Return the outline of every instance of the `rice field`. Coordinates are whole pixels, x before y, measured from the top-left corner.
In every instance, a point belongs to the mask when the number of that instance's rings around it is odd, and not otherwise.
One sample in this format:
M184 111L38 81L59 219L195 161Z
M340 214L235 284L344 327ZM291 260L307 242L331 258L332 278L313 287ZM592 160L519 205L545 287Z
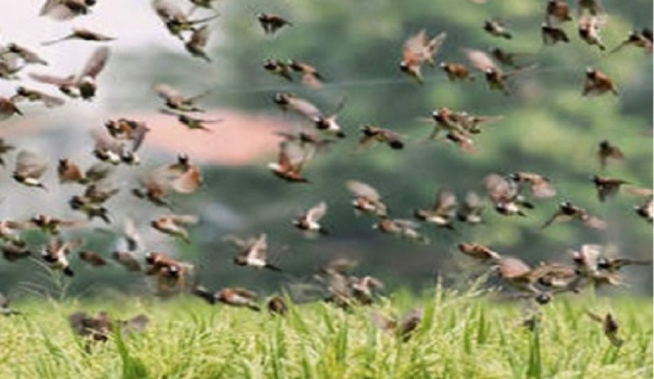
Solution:
M559 298L537 309L514 302L490 300L498 296L477 291L458 292L438 287L417 299L402 289L368 307L358 307L345 311L330 304L318 302L291 306L285 317L248 309L206 304L199 299L184 296L166 300L152 298L116 297L83 301L72 299L57 300L29 298L11 305L22 315L0 318L0 378L503 378L652 378L652 299L596 297L593 293ZM106 342L92 342L74 334L67 317L78 310L93 314L104 309L115 319L127 319L142 313L150 319L144 332L127 335L112 333ZM413 307L422 309L422 321L406 340L391 330L382 330L370 315L399 317ZM613 346L603 333L602 326L586 315L588 310L601 314L611 311L619 323L619 335L625 342L620 348ZM526 328L524 321L536 312L539 320Z

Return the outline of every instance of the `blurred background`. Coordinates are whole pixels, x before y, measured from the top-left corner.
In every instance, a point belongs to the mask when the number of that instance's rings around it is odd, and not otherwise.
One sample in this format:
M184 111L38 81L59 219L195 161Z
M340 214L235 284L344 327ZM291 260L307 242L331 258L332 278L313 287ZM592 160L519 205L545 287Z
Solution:
M135 220L149 251L164 251L196 264L200 281L209 287L242 286L270 294L288 281L300 281L332 258L350 257L360 261L354 273L375 275L387 283L387 291L402 286L418 291L431 285L439 276L451 284L467 277L467 260L454 250L460 241L474 241L534 264L544 260L568 262L568 251L588 242L609 245L611 251L633 258L652 258L652 225L637 217L632 209L642 199L622 195L600 204L589 176L596 174L619 177L639 186L652 188L652 55L631 47L607 56L578 39L575 21L563 25L572 42L543 47L540 32L546 1L492 0L479 4L460 0L399 2L391 0L271 1L219 1L209 44L210 63L188 56L179 40L169 34L147 1L117 0L99 1L90 14L64 23L37 16L43 1L0 0L0 44L15 42L35 50L49 62L49 66L31 66L20 75L26 85L54 94L57 89L28 80L26 71L67 75L78 72L97 44L72 41L44 48L40 43L69 33L71 26L89 28L118 39L110 43L112 56L99 78L99 91L93 102L69 101L61 108L49 109L27 103L19 105L25 115L0 122L0 136L11 144L44 154L51 163L45 179L49 192L18 186L11 178L15 152L10 153L0 176L0 219L25 220L39 212L72 220L81 217L70 210L66 201L81 189L57 184L56 159L67 157L87 168L93 162L90 130L103 128L105 120L125 117L147 122L151 130L140 153L143 163L137 168L119 167L117 180L123 191L109 202L113 222L109 227L96 220L91 227L121 231L127 216ZM433 243L422 245L384 235L373 229L374 219L354 214L344 182L354 178L375 186L385 197L394 217L410 218L414 209L431 207L438 189L447 186L463 198L468 189L484 194L483 178L492 171L504 174L519 171L539 172L551 179L559 192L555 199L539 201L527 217L504 217L486 208L486 225L458 228L459 233L422 226ZM498 48L522 54L525 63L538 63L538 67L510 79L511 97L488 90L483 80L451 84L440 69L424 67L425 85L419 86L398 70L404 40L424 28L432 35L447 31L447 38L436 60L467 63L461 48ZM289 185L270 174L265 163L275 160L279 136L273 134L303 122L278 110L271 97L278 91L289 91L309 99L328 113L346 98L339 120L348 136L311 161L305 169L311 185ZM183 244L149 229L148 221L167 212L134 198L129 191L148 170L173 161L178 153L186 153L203 168L206 183L197 194L172 198L178 213L198 213L201 223L191 229L192 245ZM425 141L433 126L420 120L443 106L480 115L503 115L503 120L488 126L476 139L479 152L467 155L445 141ZM172 118L159 112L161 104L153 88L165 82L190 95L211 91L199 103L209 110L202 117L224 119L210 133L186 130ZM79 268L69 287L70 294L97 295L109 289L147 293L142 275L130 275L117 265L94 269L74 261ZM651 28L652 1L604 1L609 20L601 35L609 50L625 40L631 29ZM275 261L287 273L257 272L232 265L233 249L221 239L229 233L248 237L266 231ZM261 65L265 58L304 60L318 67L326 79L323 88L315 91L268 74ZM41 267L30 260L0 263L0 291L18 294L29 283L50 284ZM610 222L607 231L596 231L575 223L557 224L547 229L539 229L562 200L569 200ZM398 132L406 137L406 149L396 152L379 145L363 152L357 151L359 127L369 122ZM330 205L324 223L333 233L317 239L308 239L292 226L291 219L323 199ZM597 67L615 80L621 96L581 97L584 75L587 66ZM601 171L596 156L598 143L605 138L623 149L628 159ZM88 247L109 256L119 242L111 233L89 233L87 229L63 234L84 236ZM652 269L627 268L628 293L652 295ZM295 24L266 37L254 16L259 12L280 14ZM509 40L495 38L481 30L485 19L501 18L515 37ZM11 96L18 82L0 80L0 96ZM47 241L39 233L27 233L28 242L36 247ZM197 11L196 16L207 16L212 12ZM176 2L188 10L187 1Z

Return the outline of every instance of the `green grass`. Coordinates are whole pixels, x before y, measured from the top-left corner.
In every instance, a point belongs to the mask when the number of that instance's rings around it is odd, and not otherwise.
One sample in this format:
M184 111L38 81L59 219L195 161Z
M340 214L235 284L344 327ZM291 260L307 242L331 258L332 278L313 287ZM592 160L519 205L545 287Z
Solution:
M212 307L196 299L184 298L169 300L126 298L122 301L81 302L69 299L61 302L28 300L14 305L26 315L0 318L0 378L376 378L652 378L652 299L609 299L583 295L558 298L542 308L542 319L533 332L520 325L525 316L520 304L493 302L477 293L457 293L437 289L433 295L419 300L400 292L371 307L364 307L345 312L330 305L318 303L293 306L285 318L217 305ZM94 344L88 352L85 341L73 335L66 317L79 309L93 313L106 308L116 318L128 318L140 313L146 313L152 321L144 333L127 337L115 335L106 343ZM370 312L374 309L386 314L401 314L409 308L419 305L425 310L423 322L410 340L404 343L394 335L380 330L370 322ZM619 349L612 346L602 333L601 325L590 320L584 313L588 309L604 312L610 309L621 323L620 332L626 343Z

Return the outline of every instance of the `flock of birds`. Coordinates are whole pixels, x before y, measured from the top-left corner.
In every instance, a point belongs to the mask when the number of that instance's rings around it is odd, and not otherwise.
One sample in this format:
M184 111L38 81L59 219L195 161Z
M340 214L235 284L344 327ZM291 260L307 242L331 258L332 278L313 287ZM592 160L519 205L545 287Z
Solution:
M150 128L142 121L118 118L93 131L95 162L86 168L70 159L60 159L57 166L59 185L80 185L84 191L70 198L68 205L84 217L72 220L39 214L27 220L1 220L2 255L8 262L31 258L71 278L75 273L74 251L79 260L95 268L109 264L109 257L83 248L85 240L63 238L63 230L89 226L96 218L109 225L115 220L105 204L122 190L110 181L117 166L138 166L138 151L146 140ZM558 293L578 292L587 287L622 284L621 267L652 262L607 255L599 245L582 245L579 251L572 251L570 263L543 263L532 268L519 258L506 256L478 243L462 242L457 246L461 253L484 264L522 297L544 304ZM440 189L432 207L414 210L415 221L392 217L385 199L375 187L358 180L348 180L345 187L351 192L353 209L374 219L374 229L420 243L430 243L429 238L418 230L421 222L457 232L458 224L483 224L484 199L471 190L461 202L450 189ZM281 139L277 161L268 164L272 173L288 183L310 183L303 172L313 157L325 151L325 147L347 137L337 118L344 104L342 100L330 114L323 111L308 100L288 92L278 92L271 100L283 111L296 114L304 127L279 133ZM147 252L142 260L139 254L144 250L135 224L127 218L122 236L125 248L112 253L112 259L126 269L153 278L159 296L188 291L212 304L221 303L261 310L256 292L237 287L211 291L194 280L194 265L162 252ZM62 76L30 71L30 79L58 88L60 96L38 91L24 84L17 87L14 95L0 97L0 122L22 113L23 102L37 102L49 108L63 106L67 98L91 101L97 94L96 80L109 59L112 37L91 30L75 28L69 34L43 43L43 47L77 39L102 44L94 50L80 72ZM211 62L205 50L210 34L210 21L217 17L214 0L188 0L188 12L169 0L153 0L153 9L169 33L180 41L192 57ZM495 211L504 216L524 216L536 200L556 197L556 185L541 173L517 172L508 175L492 173L485 178L486 193ZM203 185L202 173L187 155L180 154L175 162L167 162L145 174L129 192L140 199L173 212L170 194L192 194ZM321 269L309 289L319 288L320 297L343 308L371 304L383 283L372 276L357 277L351 274L356 262L338 258ZM436 62L436 56L447 37L446 32L430 37L425 29L406 39L398 70L418 83L423 83L422 68L438 65L452 82L477 80L473 70L461 62ZM443 107L434 111L430 119L434 126L430 140L442 135L465 152L475 152L474 138L486 123L499 122L503 117L476 115ZM509 79L535 67L516 64L516 56L498 48L488 52L467 48L463 52L491 89L510 96ZM162 111L190 130L212 131L207 125L219 121L200 118L203 108L198 104L206 93L190 96L162 83L156 90L163 103ZM104 311L92 316L82 312L70 315L70 322L77 333L103 342L111 330L140 331L148 324L144 314L127 321L113 320ZM651 224L653 216L653 192L617 178L596 175L591 178L601 203L622 192L643 198L635 207L635 213ZM282 271L270 258L267 235L243 238L231 235L225 238L237 251L235 265ZM589 45L605 50L600 33L606 25L606 14L598 0L577 0L578 36ZM548 46L571 41L563 26L574 20L567 0L548 0L543 11L542 42ZM49 65L38 53L14 42L0 47L0 80L19 80L24 67ZM325 80L317 67L302 61L265 59L262 69L287 81L299 80L309 88L319 90ZM21 148L15 155L14 180L21 185L49 190L41 179L48 168L48 158ZM66 21L92 12L96 0L47 0L39 15ZM569 220L594 229L605 229L608 223L569 201L563 201L542 227ZM150 227L190 244L188 228L198 222L197 216L171 213L152 220ZM359 144L362 149L374 144L386 145L391 149L404 149L403 135L373 124L360 128ZM295 227L314 237L331 233L321 222L329 207L322 201L292 221ZM374 313L371 320L381 328L399 333L405 340L420 323L421 313L417 308L398 320ZM594 68L586 69L583 96L618 95L618 88L609 76ZM652 31L645 29L632 31L610 54L628 46L652 53ZM258 22L268 37L294 24L280 15L260 13L253 22ZM621 148L604 139L598 144L597 155L601 167L626 158ZM607 336L618 347L622 342L614 315L588 313L592 319L602 323ZM496 38L512 39L512 34L499 20L489 18L482 28ZM45 246L30 246L22 237L23 230L39 230L50 238ZM273 296L265 304L270 313L283 315L288 311L287 297ZM0 138L0 161L17 148ZM16 314L5 297L0 297L0 310L5 315ZM194 16L198 11L212 13L204 17Z

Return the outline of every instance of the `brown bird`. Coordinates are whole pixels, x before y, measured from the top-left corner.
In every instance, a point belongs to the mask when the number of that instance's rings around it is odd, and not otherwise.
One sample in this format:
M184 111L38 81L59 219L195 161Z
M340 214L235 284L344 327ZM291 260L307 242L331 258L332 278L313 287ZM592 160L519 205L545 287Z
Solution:
M205 23L218 17L217 14L204 18L191 20L188 13L183 12L179 7L168 0L154 0L152 3L153 8L160 19L164 24L170 34L180 39L184 39L182 33L187 32L193 32L196 30L195 25Z
M206 25L198 29L193 30L191 35L189 39L185 43L185 47L188 52L193 56L204 60L207 62L211 62L210 58L207 54L205 50L207 45L210 34L209 26Z
M277 31L283 27L288 26L294 26L291 22L284 18L278 15L272 14L262 13L256 14L257 20L258 20L266 35L274 35Z
M301 98L294 94L286 92L279 92L274 95L273 100L283 111L292 111L306 119L314 123L317 117L323 117L321 111L312 103L305 99Z
M475 77L471 74L469 69L464 65L459 63L445 62L441 62L439 65L447 75L449 80L453 82L458 81L463 81L465 80L474 81Z
M25 222L17 222L9 220L0 220L0 239L5 242L9 244L13 245L17 247L25 247L26 243L22 240L18 230L27 228Z
M190 1L194 6L194 8L189 12L193 12L196 8L200 8L212 10L214 9L214 3L217 3L218 0L190 0Z
M139 262L130 252L124 251L116 251L112 254L112 258L116 261L128 271L133 272L139 272L142 270L141 266Z
M337 105L332 114L328 115L319 114L313 117L311 121L313 122L317 130L321 131L329 135L333 135L339 138L344 138L346 135L337 120L339 112L344 108L346 100L345 98L342 98Z
M28 248L23 244L17 245L13 243L8 243L3 245L0 249L2 251L2 255L5 260L12 262L34 256L36 255Z
M46 61L33 51L23 46L19 45L15 43L10 43L6 45L6 52L8 53L15 54L19 58L26 64L35 64L48 65L47 61Z
M16 315L21 315L22 313L11 308L11 300L4 295L5 294L0 293L0 314L6 317Z
M456 212L456 216L459 221L467 223L471 225L475 225L483 223L482 215L485 205L481 198L474 192L468 191L465 198L463 202L460 202L457 208Z
M637 215L652 224L654 217L654 198L651 194L644 203L634 207L634 210Z
M161 84L156 87L156 91L159 97L163 99L166 106L171 109L180 112L204 112L204 110L194 105L196 101L206 96L211 92L208 91L189 97L184 96L176 89L166 84Z
M45 159L32 152L26 150L22 150L17 154L15 169L12 175L13 179L22 184L27 186L40 188L47 190L46 186L41 182L41 178L47 169L48 164Z
M37 214L27 221L22 223L22 229L31 229L35 228L40 230L44 233L51 235L59 235L62 228L76 228L84 226L88 223L84 220L69 220L48 216L44 214Z
M414 79L421 84L424 82L421 72L421 67L426 63L431 66L435 66L434 57L439 51L446 38L447 34L443 32L430 39L424 28L416 34L407 39L403 47L403 58L399 65L401 71Z
M95 49L91 56L88 59L84 67L80 73L76 75L72 75L65 77L60 77L49 75L30 73L30 77L36 81L57 86L60 91L68 96L73 98L80 97L85 100L92 100L96 93L97 89L96 79L98 75L104 68L108 60L110 51L108 47L104 46Z
M474 144L474 141L471 136L463 132L453 130L448 132L445 136L446 140L455 144L456 144L460 151L464 152L462 153L473 154L478 151Z
M149 266L144 274L155 277L156 283L157 295L162 296L169 296L178 293L182 290L186 289L188 280L195 267L189 263L177 261L166 254L157 252L148 252L145 257L146 262Z
M531 194L533 198L551 198L556 195L556 191L549 179L540 174L529 172L518 172L508 175L510 179L515 181L519 185L526 184L531 187Z
M272 162L268 163L268 167L274 175L290 183L307 183L310 181L302 175L302 170L308 161L310 161L315 151L312 147L311 149L304 148L299 144L286 141L279 142L279 150L277 162Z
M570 14L570 8L566 0L549 0L546 7L546 11L545 22L550 25L562 23L573 20Z
M374 187L360 181L354 180L348 180L345 185L354 197L352 204L356 210L365 213L374 215L380 217L386 217L388 214L388 209L385 203L383 202L382 197Z
M596 45L601 51L605 51L605 47L601 39L600 32L601 28L605 25L606 19L602 17L591 17L589 18L583 17L579 20L578 33L581 39L591 46Z
M310 132L306 131L292 132L285 132L282 131L274 133L283 137L287 141L294 143L298 142L303 149L309 147L313 148L318 152L325 151L330 143L336 142L333 139L322 138L315 133Z
M508 180L500 175L491 172L484 180L488 196L495 206L495 210L499 213L506 216L511 216L515 215L526 216L523 210L523 208L533 209L533 204L525 200L523 196L519 194L519 189L517 183L512 180Z
M271 315L279 315L284 316L288 313L289 309L287 304L283 297L277 295L268 299L266 303L266 307Z
M360 304L365 305L369 305L373 303L374 297L373 290L379 289L383 289L384 285L379 279L369 276L365 276L361 278L350 276L348 279L351 289L352 293L352 297Z
M295 60L289 60L286 65L295 72L299 72L302 76L302 81L306 86L310 88L317 89L321 87L324 79L318 70L313 66L307 63L301 61Z
M504 282L519 291L537 295L536 300L543 305L551 300L551 294L540 289L539 286L550 288L554 287L560 292L564 292L573 289L570 284L574 282L577 278L576 272L569 266L557 264L542 264L532 268L520 259L512 257L506 257L500 259L499 263L494 267L497 274Z
M519 70L515 70L508 72L504 72L499 68L488 54L479 50L471 49L464 49L464 52L471 63L475 67L483 73L490 89L502 92L506 95L510 94L505 81L516 74L536 66L533 65L524 67Z
M569 43L570 40L566 32L561 28L551 25L552 24L543 23L541 26L541 34L542 40L544 45L554 45L560 42Z
M9 118L15 114L23 116L23 114L19 108L17 107L12 99L0 96L0 121L3 121Z
M607 226L606 222L596 217L589 214L586 209L574 205L568 201L560 203L555 213L545 222L541 228L543 229L555 222L565 222L573 220L577 220L581 221L583 225L590 228L604 230Z
M84 213L89 221L92 221L95 217L102 219L105 223L110 224L109 211L103 204L109 199L114 196L119 192L119 189L112 186L106 182L100 182L96 183L92 183L85 188L85 192L81 195L73 195L69 201L69 206L74 210Z
M63 37L53 40L42 42L41 45L46 46L53 45L62 42L72 40L77 40L99 42L104 42L111 41L115 40L115 38L104 35L85 28L73 28L71 33Z
M188 156L184 155L179 155L177 163L162 166L150 172L140 180L140 187L132 190L132 193L137 197L147 200L155 205L172 209L172 207L166 198L172 192L183 194L189 194L193 193L203 184L203 180L201 172L197 166L190 164Z
M373 125L365 125L360 128L363 135L359 141L359 147L367 147L374 143L387 144L391 149L400 150L404 148L404 143L401 138L401 135L388 129L383 128Z
M96 0L47 0L40 10L39 16L46 16L58 21L66 21L78 16L90 13L90 9L96 2Z
M653 47L653 35L652 31L648 28L643 28L640 30L632 30L624 41L620 43L617 47L611 50L609 54L614 53L626 46L632 46L644 49L645 53L652 53Z
M113 170L112 166L101 164L95 164L90 167L85 172L75 163L69 159L65 158L63 159L59 159L57 169L60 184L75 183L85 185L101 181L112 175Z
M457 200L455 194L450 189L441 188L437 193L435 202L431 209L414 209L414 217L419 220L444 228L455 230L453 223L455 219L457 206Z
M322 201L316 205L308 210L301 216L293 220L293 225L299 229L308 232L317 232L321 234L328 234L328 230L320 224L320 220L324 217L327 212L328 208L326 202Z
M601 323L603 327L603 331L605 335L609 340L613 346L618 347L622 346L624 340L618 336L619 326L618 322L610 312L609 312L603 317L594 313L590 311L586 311L587 315L594 321Z
M617 195L619 191L621 186L625 184L629 184L628 182L621 179L594 175L591 178L595 186L598 195L598 199L602 202L606 201L610 197Z
M291 74L292 70L289 64L277 59L265 59L263 65L264 69L274 75L279 76L289 81L293 81L293 78Z
M110 135L115 139L120 140L132 141L133 142L131 150L134 152L138 150L144 141L146 134L150 131L145 122L122 118L112 120L105 121L105 127Z
M652 260L644 260L606 256L597 259L597 268L611 273L616 273L622 269L622 267L633 265L652 265Z
M173 112L166 109L162 109L161 112L176 117L178 122L186 127L190 130L201 130L212 133L212 129L211 129L204 124L212 124L219 123L223 121L223 119L205 119L193 117L186 114Z
M46 247L42 250L41 255L42 259L46 262L51 269L60 270L67 276L75 276L69 262L68 257L72 250L79 248L83 242L82 240L78 240L64 241L58 238L52 238L48 243Z
M16 87L16 94L9 99L13 102L29 101L32 102L40 102L48 108L58 107L65 103L64 99L59 97L53 96L37 90L27 88L23 86Z
M275 271L280 271L282 269L268 262L268 251L267 234L261 233L258 238L248 241L246 245L241 250L238 255L234 257L234 264L241 266L250 266L259 269L266 268Z
M430 243L430 239L416 230L421 226L412 220L401 219L381 218L378 222L373 225L373 229L376 229L383 233L394 235L410 240L425 244Z
M610 161L621 161L625 159L625 157L621 149L617 146L613 145L607 140L604 140L599 143L598 148L597 156L601 167L603 170Z
M185 226L198 224L198 216L192 215L170 215L168 216L163 216L151 221L150 225L158 231L181 239L187 243L191 243L189 234Z
M93 151L92 152L93 156L102 162L108 163L112 165L118 165L122 163L129 164L138 164L139 160L133 151L127 149L124 143L96 129L91 130L91 136L95 142Z
M470 243L462 242L457 245L460 252L475 259L481 260L487 262L499 261L503 257L499 254L486 246L480 244L474 243Z
M246 307L252 310L256 311L260 311L260 306L256 303L257 295L255 292L240 288L232 287L234 288L226 288L222 289L214 295L217 301L227 305L238 307Z
M100 311L94 317L84 312L77 312L69 316L69 323L74 333L82 337L89 337L92 341L101 342L106 342L112 332L117 333L121 333L125 336L135 333L140 333L146 328L149 322L148 317L142 314L136 316L128 320L121 320L111 319L106 311Z
M489 34L493 36L508 39L512 39L513 37L511 33L507 31L503 23L498 20L493 19L484 21L483 29Z
M95 252L91 251L80 251L78 254L80 259L88 264L93 267L99 267L107 265L107 260L99 254Z
M615 95L618 96L618 91L612 80L605 74L595 69L588 67L586 70L585 80L583 89L582 96L592 96L601 95L610 91Z
M396 317L387 317L378 312L371 313L371 319L373 324L382 330L393 334L402 339L403 342L407 342L411 337L422 322L423 314L420 309L413 309L406 312L399 322Z

